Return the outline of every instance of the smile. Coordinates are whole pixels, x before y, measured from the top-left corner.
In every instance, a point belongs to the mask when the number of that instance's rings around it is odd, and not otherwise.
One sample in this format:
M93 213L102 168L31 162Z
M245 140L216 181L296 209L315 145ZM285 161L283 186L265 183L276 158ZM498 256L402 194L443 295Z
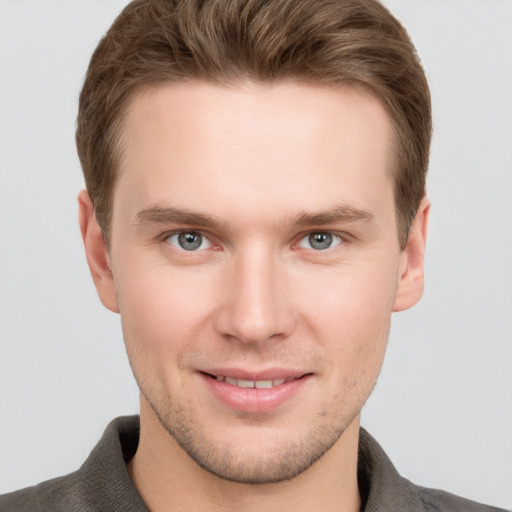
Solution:
M290 382L297 379L295 378L280 379L270 380L256 380L256 381L237 378L232 377L228 376L220 376L213 376L218 381L225 382L228 384L242 388L248 388L267 389L284 384L286 382Z
M236 368L220 368L199 372L208 389L219 402L230 409L250 413L261 413L268 412L277 408L289 401L304 389L308 387L308 382L312 382L313 374L294 370L279 368L269 369L259 372L252 372Z

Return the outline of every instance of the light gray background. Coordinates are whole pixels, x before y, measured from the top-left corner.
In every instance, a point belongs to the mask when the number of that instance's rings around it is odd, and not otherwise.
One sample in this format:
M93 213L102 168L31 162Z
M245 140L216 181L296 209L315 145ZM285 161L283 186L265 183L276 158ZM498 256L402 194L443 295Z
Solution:
M408 27L429 75L434 100L435 132L429 186L432 208L425 297L413 310L395 315L386 362L378 386L363 413L363 423L385 448L401 473L417 483L443 488L474 499L504 507L512 507L512 11L511 0L387 0L387 4ZM120 0L0 0L0 493L72 471L82 463L112 417L138 411L137 391L125 356L118 317L101 307L89 276L78 230L76 196L83 183L74 146L74 120L79 89L92 49L126 1Z

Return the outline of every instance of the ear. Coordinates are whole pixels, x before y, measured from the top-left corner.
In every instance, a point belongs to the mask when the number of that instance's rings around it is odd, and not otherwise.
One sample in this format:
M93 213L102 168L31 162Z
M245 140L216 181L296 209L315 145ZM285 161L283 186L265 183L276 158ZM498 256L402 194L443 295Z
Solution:
M393 307L393 312L403 311L413 306L419 301L423 294L424 286L424 259L430 207L430 203L425 196L421 202L410 230L409 238L407 244L400 257L400 272L396 295Z
M110 257L107 250L103 234L96 220L92 202L88 193L85 189L79 193L78 199L79 209L79 222L87 260L90 271L99 297L104 306L111 311L118 313L119 311L111 267Z

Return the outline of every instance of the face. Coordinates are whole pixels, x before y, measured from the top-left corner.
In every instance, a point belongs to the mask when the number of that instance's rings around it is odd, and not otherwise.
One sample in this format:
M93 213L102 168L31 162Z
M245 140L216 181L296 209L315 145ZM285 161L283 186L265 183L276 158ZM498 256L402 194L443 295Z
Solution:
M229 480L257 483L284 480L302 472L338 442L346 429L358 422L359 414L376 381L383 360L392 311L413 305L421 292L408 283L408 254L399 250L392 185L392 127L382 103L368 93L351 89L336 90L295 84L265 85L246 84L230 89L199 83L158 86L138 94L130 104L125 122L122 170L114 191L112 235L109 263L114 280L96 286L105 305L120 311L129 360L148 409L192 459L213 474Z

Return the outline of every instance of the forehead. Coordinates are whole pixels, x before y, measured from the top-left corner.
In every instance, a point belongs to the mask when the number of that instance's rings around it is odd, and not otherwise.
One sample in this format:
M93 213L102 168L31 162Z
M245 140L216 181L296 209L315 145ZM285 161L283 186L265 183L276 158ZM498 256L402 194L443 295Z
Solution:
M192 208L213 203L212 193L218 201L237 203L243 209L273 207L273 214L278 214L276 204L292 208L309 201L313 210L318 202L358 202L383 192L381 187L391 190L388 170L390 162L392 131L390 119L381 102L369 92L353 88L336 89L292 83L270 84L246 83L236 87L221 87L199 82L174 84L162 84L137 93L129 104L124 121L121 171L114 195L114 212L119 194L133 202L133 208L141 208L167 201L188 203L178 205Z
M320 135L328 144L327 130L335 137L337 133L348 141L344 130L349 122L355 137L373 126L388 131L390 120L381 101L367 88L351 86L329 88L292 82L270 83L258 83L247 81L231 87L224 87L198 81L180 83L165 83L148 87L135 93L127 107L123 125L125 135L139 139L151 128L164 129L173 134L173 142L179 145L201 137L202 142L210 140L215 133L220 140L229 133L232 144L250 142L249 137L260 136L259 144L269 145L285 137L294 137L297 144L303 139L309 144ZM387 133L381 132L379 139L387 145Z

